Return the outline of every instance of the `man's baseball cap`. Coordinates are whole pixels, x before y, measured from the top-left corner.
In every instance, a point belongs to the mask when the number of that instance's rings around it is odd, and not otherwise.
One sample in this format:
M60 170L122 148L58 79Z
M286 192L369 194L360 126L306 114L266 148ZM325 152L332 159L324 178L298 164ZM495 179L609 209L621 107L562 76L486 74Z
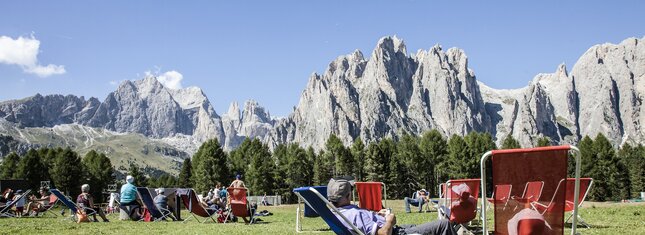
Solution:
M354 178L350 176L344 177L338 177L330 179L327 188L327 197L330 202L338 202L341 198L345 197L349 197L352 191L352 187L354 186Z

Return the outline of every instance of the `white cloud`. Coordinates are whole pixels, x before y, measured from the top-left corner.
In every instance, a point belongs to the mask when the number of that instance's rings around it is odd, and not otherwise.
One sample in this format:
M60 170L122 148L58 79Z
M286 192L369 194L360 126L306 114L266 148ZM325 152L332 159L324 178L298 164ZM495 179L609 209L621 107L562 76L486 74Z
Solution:
M63 65L57 65L51 64L44 66L39 64L37 57L39 53L40 40L35 39L32 34L30 37L23 37L21 36L16 39L12 39L11 37L4 36L0 36L0 63L20 66L24 72L34 74L41 77L45 77L58 74L64 74L66 71Z
M163 84L165 86L171 89L180 89L183 87L181 83L183 79L183 75L180 73L174 70L170 71L168 71L164 73L157 76L157 80Z

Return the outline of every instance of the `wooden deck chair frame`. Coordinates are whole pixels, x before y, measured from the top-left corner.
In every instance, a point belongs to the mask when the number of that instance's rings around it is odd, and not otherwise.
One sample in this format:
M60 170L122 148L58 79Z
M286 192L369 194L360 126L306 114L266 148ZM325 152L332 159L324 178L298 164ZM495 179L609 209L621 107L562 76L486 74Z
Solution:
M350 221L330 202L315 189L312 187L310 187L309 190L310 191L320 199L331 212L339 216L345 223L351 227L351 230L349 230L345 227L343 225L343 228L347 229L351 234L364 235L366 235L361 231ZM320 214L322 213L318 211L317 211L315 206L312 206L312 203L310 202L298 192L294 192L298 197L304 201L307 205L313 209L319 214ZM322 215L321 216L321 218L327 222Z
M15 218L15 215L11 213L10 212L12 207L29 194L31 191L32 190L28 189L20 195L17 200L14 200L10 203L5 205L3 209L1 210L0 211L0 218L3 217L8 217Z
M556 148L560 147L569 150L569 152L573 151L578 154L568 154L575 158L575 178L574 201L574 208L572 216L573 220L572 219L571 234L576 235L576 231L578 219L578 211L580 183L580 168L581 166L580 151L577 147L569 145L564 146L548 147L542 147L545 148ZM482 198L486 198L486 160L493 155L493 151L488 151L482 155L480 163L481 176L481 185L480 190ZM487 200L481 200L482 206L481 205L482 211L481 216L483 221L482 226L482 234L488 234L486 223L486 208ZM535 148L531 149L526 149L527 152L532 151L539 151L540 148ZM503 149L498 151L504 151Z
M213 222L217 223L217 221L212 217L217 216L217 213L211 213L199 203L199 199L197 198L196 193L193 189L188 189L188 190L187 194L180 195L181 199L181 200L186 208L193 217L197 221L200 223L204 223L208 221L210 218ZM193 208L201 208L208 216L199 216L205 218L207 218L202 221L200 221L197 217L197 213L193 212ZM183 221L184 223L189 220L189 218ZM194 204L196 203L197 205Z

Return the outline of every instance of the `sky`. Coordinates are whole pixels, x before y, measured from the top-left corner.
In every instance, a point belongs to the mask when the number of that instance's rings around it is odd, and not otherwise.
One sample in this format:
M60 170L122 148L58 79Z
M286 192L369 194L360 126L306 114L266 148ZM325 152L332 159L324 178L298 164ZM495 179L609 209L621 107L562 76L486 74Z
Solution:
M431 48L435 44L442 44L444 51L454 46L463 49L478 80L493 88L508 89L525 87L538 73L553 73L559 64L565 63L570 70L581 55L594 44L618 43L629 37L643 38L645 34L645 1L493 1L292 1L14 1L2 1L0 5L0 100L19 99L37 94L68 94L103 99L123 81L141 79L148 74L157 75L166 86L174 88L196 86L201 87L219 114L227 111L230 103L236 101L241 104L248 99L255 99L274 116L287 116L297 104L310 75L315 72L321 74L335 58L358 49L368 58L381 37L395 35L404 40L410 53Z

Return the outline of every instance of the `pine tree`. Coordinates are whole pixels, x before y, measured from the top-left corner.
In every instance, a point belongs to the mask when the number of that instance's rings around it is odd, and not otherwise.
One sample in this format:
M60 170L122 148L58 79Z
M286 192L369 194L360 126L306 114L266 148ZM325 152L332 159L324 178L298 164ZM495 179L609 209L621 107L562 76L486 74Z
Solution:
M98 153L91 149L85 156L82 161L88 177L89 184L91 185L90 189L92 195L101 195L103 190L107 189L107 185L114 183L115 180L113 174L114 174L114 170L110 160L106 155L102 153ZM97 202L102 202L103 197L98 197L94 199Z
M403 133L396 146L396 153L393 161L390 161L390 180L394 181L393 188L397 193L396 198L401 198L413 191L419 189L423 180L423 176L428 169L424 166L428 165L426 160L421 154L418 142L418 138L406 133Z
M248 166L249 162L248 152L252 141L251 139L247 137L242 142L237 148L230 152L229 157L229 161L230 169L231 173L236 174L241 174L245 171Z
M549 137L544 136L540 138L539 138L537 142L537 147L542 147L551 146L551 141Z
M286 183L286 189L284 195L286 195L287 203L291 203L296 202L296 197L291 191L291 189L299 187L306 186L311 182L313 164L307 156L307 152L303 149L297 144L294 143L289 145L286 153L287 159L284 170L285 174L284 182Z
M292 159L289 159L287 146L283 144L279 144L274 148L271 158L276 162L276 166L274 169L273 176L275 185L274 186L274 193L277 194L282 195L285 199L289 200L291 192L289 184L288 173L289 169L289 164Z
M591 172L592 178L594 178L594 185L591 190L591 197L598 201L617 199L618 194L614 198L613 192L621 189L612 186L615 179L613 174L617 169L613 162L614 160L615 150L607 138L603 134L598 134L593 142L593 149L596 154L594 161L595 166Z
M628 144L624 144L622 149L617 153L619 154L624 166L626 166L629 176L629 180L630 184L629 187L630 197L635 198L640 196L640 192L645 192L645 148L641 145L634 147Z
M448 141L448 159L442 162L438 172L440 178L439 182L444 182L450 179L462 179L469 178L469 174L468 169L472 161L469 161L470 156L467 144L462 137L456 135L454 133Z
M55 186L60 190L67 193L67 195L75 195L79 193L82 182L81 180L84 178L84 172L83 165L80 158L78 154L69 148L65 148L65 149L58 153L55 159L54 158L53 166L51 170L51 177Z
M357 138L354 142L352 146L350 151L355 163L354 172L357 181L361 181L365 178L364 174L365 156L365 146L361 138Z
M14 152L12 152L5 156L2 162L2 164L0 168L0 178L3 179L14 179L17 175L16 173L18 164L20 161L20 157Z
M333 176L334 166L334 159L331 159L329 154L326 154L324 150L321 150L316 156L314 163L314 184L319 185L327 185L329 181Z
M317 156L313 147L309 146L307 149L306 153L306 157L308 162L310 165L310 167L308 171L308 175L306 179L308 181L304 184L307 185L315 185L314 181L315 175L315 170L314 172L315 167L315 163Z
M333 160L334 164L334 176L341 176L352 175L354 171L354 161L350 152L343 144L341 140L335 135L331 134L326 143L325 153L330 155L326 157Z
M512 135L510 134L508 134L503 141L501 149L516 149L521 148L521 147L518 141L514 139Z
M592 139L588 136L584 136L582 140L578 142L578 147L580 151L581 169L581 177L593 177L594 169L596 165L594 162L595 160L594 144ZM571 158L569 159L568 174L571 178L575 176L575 161Z
M131 162L128 171L128 175L132 176L134 179L134 185L138 186L139 187L147 187L148 185L148 179L141 170L139 166L135 163Z
M179 184L177 186L184 188L192 188L193 186L191 179L192 177L192 169L191 158L186 158L183 163L182 166L179 176L177 184Z
M431 130L430 132L426 132L422 137L419 144L420 154L423 160L417 160L419 165L418 167L425 170L417 173L421 179L421 186L427 190L433 196L438 196L438 192L436 192L436 187L441 182L437 182L436 175L439 166L447 157L447 142L437 130Z
M366 154L365 169L365 177L366 181L385 182L389 173L389 165L392 153L395 149L394 144L390 139L384 139L378 142L371 142L368 146Z
M274 177L276 165L275 164L275 159L272 157L267 145L261 143L259 139L252 139L252 142L249 148L249 154L250 161L246 171L246 185L254 195L261 195L265 193L270 194L274 194L274 190L275 181Z
M40 181L48 180L49 177L46 173L47 171L44 164L42 163L41 159L36 150L30 149L21 159L17 166L16 178L23 179L27 181L29 188L36 192L40 186Z
M217 182L225 182L229 181L231 177L227 162L227 158L226 154L222 149L218 140L216 139L212 139L203 143L193 157L192 164L193 168L192 177L192 182L197 192L206 192L211 188L215 186Z

